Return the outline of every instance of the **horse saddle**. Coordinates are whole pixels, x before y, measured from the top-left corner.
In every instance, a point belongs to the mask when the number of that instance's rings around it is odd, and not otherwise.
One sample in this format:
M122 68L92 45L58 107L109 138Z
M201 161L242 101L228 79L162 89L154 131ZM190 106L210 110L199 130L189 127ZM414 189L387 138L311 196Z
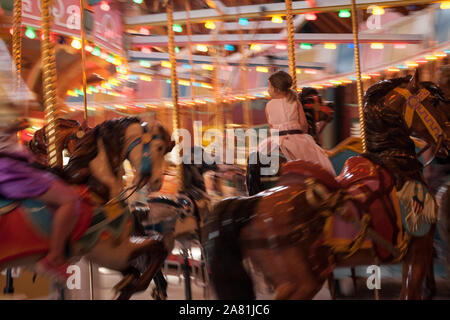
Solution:
M368 214L370 218L370 227L380 236L394 245L400 241L399 234L401 234L401 220L399 212L393 202L398 200L391 198L394 190L394 180L387 170L362 156L350 157L346 162L340 175L335 177L316 164L300 160L288 162L283 168L283 173L295 173L300 175L303 179L308 178L312 179L324 186L332 193L342 189L353 199L345 204L351 213L356 219L361 220L364 214ZM346 222L333 214L327 224L325 232L326 243L333 245L337 243L343 248L350 244L359 233L360 229ZM382 246L375 245L376 252L382 260L388 259L392 254Z

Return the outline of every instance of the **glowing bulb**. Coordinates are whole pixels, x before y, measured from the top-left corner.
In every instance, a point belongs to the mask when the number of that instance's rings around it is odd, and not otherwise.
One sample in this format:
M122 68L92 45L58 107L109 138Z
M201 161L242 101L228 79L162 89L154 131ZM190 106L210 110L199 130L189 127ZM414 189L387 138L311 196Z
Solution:
M145 28L146 27L142 27L139 29L139 33L143 35L150 35L150 33L149 29Z
M80 40L76 38L74 38L71 43L71 46L76 49L78 50L82 48L82 45Z
M274 23L278 24L283 23L283 18L281 16L277 15L273 16L271 20L273 24Z
M450 1L443 1L442 3L441 1L440 8L441 9L443 10L450 9Z
M214 67L212 65L204 64L203 63L202 68L203 70L207 70L210 71L214 70Z
M141 52L146 53L151 53L152 52L150 48L146 47L142 47L141 50Z
M351 17L351 14L349 10L343 9L344 10L340 10L339 13L339 17L342 18L347 18Z
M247 26L248 24L248 20L244 18L240 18L239 20L239 24L243 26Z
M142 4L143 2L143 0L133 0L134 3L138 4Z
M183 29L180 25L176 24L173 25L173 30L174 32L178 32L179 33L183 31Z
M87 52L91 52L95 49L93 47L89 45L85 45L85 49Z
M214 22L212 21L207 21L205 24L205 28L210 29L212 30L216 28L216 26Z
M140 62L139 60L140 66L145 67L149 67L147 68L151 67L151 63L148 61L144 60L140 60Z
M407 48L407 44L403 43L396 43L398 44L394 44L394 49L405 49Z
M385 14L385 10L382 7L376 6L372 9L372 14L375 15L383 15Z
M371 43L371 49L383 49L384 47L385 46L381 43Z
M171 63L167 61L162 61L161 64L161 66L167 68L171 68Z
M10 34L13 35L13 28L10 28L9 31Z
M110 4L109 6L108 2L104 1L102 1L100 5L101 10L105 11L109 11L110 9Z
M307 13L309 14L305 14L305 19L309 21L313 21L317 20L317 18L316 14L312 13Z
M29 27L27 27L25 34L29 39L34 39L36 38L36 34L33 28Z
M288 47L284 44L277 44L275 47L276 49L281 50L286 50L287 48Z
M101 52L100 48L97 46L96 46L93 51L92 54L95 56L100 56Z
M232 45L224 45L224 49L228 51L234 51L235 47Z
M308 43L301 43L300 45L300 49L307 50L311 49L312 47L312 45Z
M336 48L336 44L332 43L325 43L324 48L326 49L335 50Z
M270 70L266 67L261 66L257 66L256 69L257 72L268 73L269 71Z
M196 51L204 52L208 52L208 47L205 45L199 45L201 44L197 45L196 49L198 50Z
M250 50L257 51L261 51L262 49L260 45L258 44L253 44L250 46Z

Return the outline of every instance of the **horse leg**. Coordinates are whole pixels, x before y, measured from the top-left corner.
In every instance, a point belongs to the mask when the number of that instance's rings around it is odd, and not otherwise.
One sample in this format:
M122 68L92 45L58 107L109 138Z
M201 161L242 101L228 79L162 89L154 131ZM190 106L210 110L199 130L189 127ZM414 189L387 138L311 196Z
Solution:
M432 300L435 295L436 295L436 284L434 272L434 255L430 260L430 264L426 277L424 294L423 299L426 300Z
M433 236L435 227L433 226L428 234L422 237L413 237L407 253L403 263L403 283L401 295L401 299L418 300L422 298L422 288L424 281L430 267L430 260L432 256Z
M330 274L327 279L330 292L330 293L332 300L336 300L336 285L335 281L336 281L334 277L333 273L330 273Z
M99 265L124 273L125 277L114 289L122 291L121 298L129 298L133 293L145 290L156 273L160 268L166 257L168 251L163 241L151 239L147 239L137 243L126 241L118 245L114 245L111 241L105 241L98 243L86 257ZM130 268L131 261L143 254L150 254L152 258L150 264L139 278L136 268Z
M285 299L297 300L312 299L321 288L325 279L321 280L315 275L310 265L306 256L301 248L297 247L284 248L249 250L248 255L254 264L266 275L268 279L275 287L275 299L280 300L287 300Z

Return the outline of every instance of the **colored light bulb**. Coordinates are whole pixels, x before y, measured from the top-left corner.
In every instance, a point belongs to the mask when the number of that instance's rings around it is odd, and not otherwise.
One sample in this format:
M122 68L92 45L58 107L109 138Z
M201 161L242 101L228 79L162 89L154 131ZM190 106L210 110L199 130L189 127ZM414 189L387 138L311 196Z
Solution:
M25 34L29 39L34 39L36 38L36 34L33 28L29 27L27 27Z

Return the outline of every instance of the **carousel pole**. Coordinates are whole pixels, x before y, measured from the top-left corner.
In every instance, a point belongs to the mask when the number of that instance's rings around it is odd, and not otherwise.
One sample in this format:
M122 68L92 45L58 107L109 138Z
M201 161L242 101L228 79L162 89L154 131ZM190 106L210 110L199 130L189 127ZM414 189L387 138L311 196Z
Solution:
M248 91L247 76L247 57L243 41L243 33L240 25L238 22L238 32L240 37L239 52L241 54L240 69L241 83L243 90L244 95L246 96ZM249 100L245 99L242 106L244 124L248 127L252 127L252 117ZM236 7L239 9L239 6Z
M287 13L286 19L287 23L288 45L289 65L289 71L292 77L293 83L292 88L297 92L297 84L296 65L295 46L294 35L295 31L293 21L292 0L285 0L286 9Z
M13 19L13 25L12 46L13 58L16 69L16 88L19 93L20 88L21 77L22 47L21 31L22 11L22 0L14 0Z
M354 53L356 76L358 105L360 126L363 153L367 151L366 147L365 130L365 126L363 110L363 93L361 73L360 62L359 48L358 25L358 21L356 5L355 0L352 0L351 4L352 6L352 23L354 46Z
M168 46L171 68L171 83L172 93L173 115L173 133L175 137L175 142L179 144L179 135L178 131L179 127L179 116L178 93L178 82L176 70L175 41L173 27L173 0L166 0L166 9L168 21L167 27L168 29ZM187 257L187 250L182 249L182 254L184 261L184 267L185 289L186 300L192 300L189 263ZM184 191L184 183L183 166L181 162L177 169L178 191Z
M56 123L58 116L58 112L56 92L56 85L57 77L54 46L50 39L50 31L52 23L52 18L53 16L51 11L53 0L41 0L41 16L42 14L41 27L43 37L41 44L42 73L44 106L45 108L45 126L46 124L45 134L48 142L47 149L48 165L53 168L60 167L62 166L62 155L57 152ZM64 295L63 288L57 285L57 290L59 291L60 299L64 299Z
M14 0L13 15L13 26L12 45L12 49L14 64L16 69L15 78L15 89L18 94L20 93L21 75L21 51L22 47L21 32L22 10L22 0ZM12 269L7 269L6 274L6 284L4 290L4 294L14 294L14 289L12 273Z
M84 113L84 117L85 125L87 125L88 114L87 105L87 87L86 66L85 41L84 13L85 9L84 0L80 0L80 9L81 13L80 16L81 21L80 25L81 31L81 49L82 67L82 71L83 93Z
M191 36L192 38L192 27L190 19L190 9L191 11L190 2L186 0L185 6L186 4L186 10L187 18L186 22L188 41L188 54L189 64L191 65L190 74L190 85L191 97L192 101L194 104L192 108L192 119L193 123L196 120L195 115L196 108L195 105L195 86L193 85L195 81L194 65L193 61L192 48Z
M179 144L179 135L178 131L180 122L179 117L178 92L178 80L176 70L175 42L173 27L173 0L166 0L166 6L168 22L168 48L170 60L171 68L171 81L173 112L173 131L175 138L175 142ZM183 191L184 189L183 169L181 163L178 167L178 172L177 176L178 184L178 191Z
M56 97L56 89L55 85L57 80L56 75L55 50L53 44L50 39L50 32L52 21L52 16L51 12L52 0L41 0L41 4L42 20L41 24L43 36L41 43L42 69L43 79L43 91L45 111L46 133L48 144L47 150L48 160L50 167L62 166L62 159L61 155L57 153L56 128L56 122L58 115L58 111Z
M358 108L359 112L360 130L362 145L362 147L364 154L367 150L366 146L365 125L363 109L363 91L361 73L360 59L359 50L358 22L357 10L356 5L356 0L351 0L352 18L352 26L354 45L354 53L355 65L357 88ZM375 299L379 301L379 290L375 288L374 295L375 293ZM378 259L376 259L378 266Z
M85 34L85 21L84 17L85 9L85 5L84 0L80 0L80 10L81 12L80 16L81 22L80 20L81 38L81 59L82 64L81 68L82 72L83 97L84 111L84 125L83 127L87 128L88 115L87 94L87 86L86 65L85 42L86 35ZM93 268L92 261L88 260L89 288L90 300L94 300L93 277Z

